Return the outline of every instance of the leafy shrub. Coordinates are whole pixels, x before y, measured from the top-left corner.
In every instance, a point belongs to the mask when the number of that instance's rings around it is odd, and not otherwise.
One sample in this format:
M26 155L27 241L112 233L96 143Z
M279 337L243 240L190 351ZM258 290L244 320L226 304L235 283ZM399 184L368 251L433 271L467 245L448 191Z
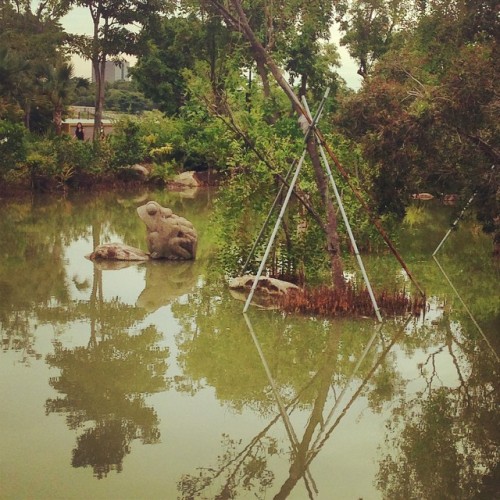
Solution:
M116 122L113 133L110 137L110 142L113 153L110 166L113 169L118 169L121 167L134 164L142 161L145 157L146 149L144 142L141 138L140 127L136 119L126 118Z
M173 148L171 144L166 144L165 146L153 148L149 151L149 155L153 160L158 161L166 160L168 156L172 154Z
M14 168L25 159L26 155L25 129L22 125L10 122L6 120L0 120L0 174L5 173Z
M96 158L96 152L91 142L75 140L66 135L62 135L53 139L54 150L57 158L57 163L60 167L69 166L76 172L91 172L95 170Z
M159 163L153 162L150 177L153 182L162 183L172 178L175 174L177 169L175 165L171 163L167 162Z
M46 183L45 181L55 180L57 172L57 161L55 153L49 146L44 150L42 149L29 152L25 161L25 170L30 179L32 188L39 189L43 187Z

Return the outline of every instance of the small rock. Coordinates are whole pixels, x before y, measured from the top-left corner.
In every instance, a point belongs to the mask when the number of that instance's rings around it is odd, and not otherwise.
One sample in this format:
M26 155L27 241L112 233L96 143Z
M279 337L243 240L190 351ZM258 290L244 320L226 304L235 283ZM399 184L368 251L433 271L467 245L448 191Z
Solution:
M298 286L290 282L268 277L260 277L251 303L262 308L271 309L278 308L277 299L281 298L289 294L301 290ZM232 296L239 300L246 301L255 280L256 276L249 275L239 277L235 277L230 281L229 286Z
M129 261L145 261L150 260L150 256L145 252L137 248L126 245L122 243L109 243L107 244L99 245L87 258L91 260L106 260Z

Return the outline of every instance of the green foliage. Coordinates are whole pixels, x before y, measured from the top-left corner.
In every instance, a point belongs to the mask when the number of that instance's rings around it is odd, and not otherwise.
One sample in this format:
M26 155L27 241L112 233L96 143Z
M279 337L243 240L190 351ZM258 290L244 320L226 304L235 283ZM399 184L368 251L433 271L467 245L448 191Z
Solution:
M226 160L229 155L229 145L230 137L226 126L219 120L208 112L204 104L192 100L183 107L180 116L185 144L184 156L183 163L186 170L210 168L214 168L222 171L226 169Z
M146 98L142 92L138 89L136 83L133 81L119 81L111 84L107 84L105 93L106 109L108 111L114 111L131 114L139 114L146 110L150 110L154 107L152 101ZM92 106L93 104L93 96L92 98Z
M413 192L429 192L435 195L458 193L466 199L475 191L485 194L478 199L478 213L486 228L494 231L496 207L495 195L496 174L490 170L492 165L497 163L500 138L497 116L498 67L495 63L496 43L489 33L489 25L486 18L478 18L476 10L467 2L448 3L433 0L430 8L417 18L413 27L400 34L398 41L378 62L360 92L344 101L340 123L351 137L361 144L364 155L376 175L372 190L380 212L390 212L403 215ZM488 12L486 1L483 8Z
M57 173L57 159L51 143L47 141L38 143L37 150L29 152L26 158L25 165L32 180L36 178L46 177L51 178Z
M2 175L10 170L15 168L19 162L22 162L25 158L26 153L25 130L21 125L0 119L0 175Z
M88 172L93 170L97 155L92 143L85 141L78 141L66 135L62 135L53 139L54 148L57 156L58 165L62 166L66 165L71 167L77 172Z
M153 182L158 182L161 184L168 180L172 179L177 172L177 169L175 165L169 162L164 162L160 163L156 162L153 162L151 172L150 177Z
M45 64L52 65L57 60L61 58L63 44L65 43L65 35L59 22L60 17L68 11L68 2L41 2L34 11L30 2L24 2L15 6L9 2L1 2L0 7L0 85L1 95L0 102L8 101L17 103L23 111L26 128L30 128L30 117L32 109L41 109L46 98L39 72L40 66Z
M113 133L110 137L109 141L113 150L113 155L110 167L113 169L117 169L121 167L137 163L143 160L145 155L145 149L144 144L141 140L140 135L140 127L136 120L129 118L124 118L117 122L114 127Z
M187 91L188 85L183 71L194 69L200 61L210 66L210 70L207 75L208 81L215 88L223 89L225 82L226 67L229 62L228 56L233 50L232 37L229 32L218 19L210 18L202 21L196 14L187 16L169 17L158 20L155 30L145 29L141 35L143 50L132 73L140 89L157 104L160 109L171 116L177 114L188 101Z

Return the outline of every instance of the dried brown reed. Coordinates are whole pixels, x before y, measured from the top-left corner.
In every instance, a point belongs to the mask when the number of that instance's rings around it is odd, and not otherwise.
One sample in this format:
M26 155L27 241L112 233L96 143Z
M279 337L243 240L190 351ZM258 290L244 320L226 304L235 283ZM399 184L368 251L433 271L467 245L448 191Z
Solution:
M280 298L280 308L287 312L302 314L310 314L327 317L347 317L374 316L375 312L367 289L358 289L348 284L344 290L339 290L325 286L297 291L288 294ZM374 294L377 304L383 317L391 317L409 314L419 315L425 307L425 298L417 297L412 297L404 291L382 291Z

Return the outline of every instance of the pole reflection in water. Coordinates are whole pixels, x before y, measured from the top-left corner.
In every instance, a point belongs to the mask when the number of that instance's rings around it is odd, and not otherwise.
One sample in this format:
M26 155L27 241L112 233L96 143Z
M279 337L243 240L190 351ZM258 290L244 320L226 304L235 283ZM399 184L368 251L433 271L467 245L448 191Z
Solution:
M243 313L248 329L254 342L267 376L277 402L280 413L285 425L286 430L294 450L295 456L297 457L301 456L301 446L289 418L288 414L278 391L262 349L253 329L251 322L247 314ZM306 465L304 472L305 472L304 479L308 493L312 497L318 493L317 487L307 466Z
M184 474L178 484L178 489L182 494L182 498L192 498L208 494L212 498L232 498L241 494L240 487L249 491L258 488L260 493L267 495L269 491L275 490L274 499L288 498L303 478L305 493L310 498L323 498L326 492L320 491L310 468L312 462L354 403L360 396L368 383L396 343L404 333L411 317L402 323L387 346L381 334L383 326L378 324L375 332L371 334L358 359L350 371L340 394L336 397L332 382L338 369L342 332L338 329L327 336L322 361L317 369L310 373L310 379L297 391L293 400L285 404L277 383L248 315L244 314L244 319L261 363L278 409L278 414L244 446L239 439L231 439L225 434L222 445L227 449L218 457L218 467L201 467L198 474ZM273 458L280 459L289 452L278 447L281 438L273 437L280 434L278 429L271 430L281 419L284 424L287 438L290 443L290 464L277 489L273 486L283 466L274 463ZM296 411L299 419L304 419L304 405L300 403L304 395L315 386L311 410L300 439L290 416ZM363 365L363 378L349 400L341 410L334 422L328 427L336 410L341 408L341 402L352 385L361 365ZM383 347L379 355L374 350L377 338L381 339ZM333 390L333 408L329 411L327 404Z
M334 364L325 364L316 374L322 381L323 389L316 400L301 442L298 440L288 414L277 389L267 362L248 315L243 314L250 334L255 344L276 399L280 414L283 420L294 451L293 458L288 477L274 498L281 499L287 498L299 480L303 478L310 498L314 498L319 493L310 472L309 467L312 462L354 402L359 396L367 383L405 330L412 316L409 316L400 329L394 336L389 345L384 349L374 365L362 382L331 427L327 431L326 429L348 388L362 363L371 349L376 338L380 335L383 323L378 326L369 340L341 394L337 398L326 420L323 419L323 413L330 387L330 383L334 368ZM311 443L316 427L320 427L315 442Z

